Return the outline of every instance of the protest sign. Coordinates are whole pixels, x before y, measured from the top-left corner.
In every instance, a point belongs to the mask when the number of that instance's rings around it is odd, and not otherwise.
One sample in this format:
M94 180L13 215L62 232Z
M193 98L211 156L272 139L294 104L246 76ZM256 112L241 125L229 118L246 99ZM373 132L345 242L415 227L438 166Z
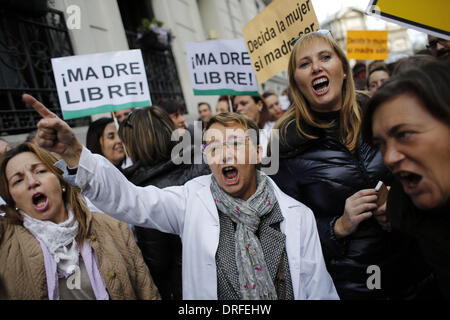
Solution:
M310 0L275 0L243 28L244 39L257 77L258 83L262 83L277 74L287 69L289 59L292 48L291 42L298 37L311 32L319 30L319 24Z
M450 21L449 17L450 7L450 0L413 1L407 0L371 0L366 10L366 13L387 21L430 34L443 39L450 40Z
M231 40L220 40L200 42L190 42L186 43L187 55L194 95L258 95L258 88L256 79L243 38Z
M347 56L349 59L370 60L383 60L388 59L388 31L380 31L364 30L360 31L352 30L347 30Z
M62 112L64 119L77 118L99 113L111 112L129 108L150 106L151 102L144 64L140 50L123 51L55 58L51 60Z

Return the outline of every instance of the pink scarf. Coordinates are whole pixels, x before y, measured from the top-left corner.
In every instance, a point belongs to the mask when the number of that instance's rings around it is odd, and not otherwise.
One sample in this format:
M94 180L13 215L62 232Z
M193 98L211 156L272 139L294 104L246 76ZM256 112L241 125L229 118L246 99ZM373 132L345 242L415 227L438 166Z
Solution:
M95 254L88 242L86 240L82 247L81 254L82 258L85 264L93 291L97 300L108 300L109 298L104 281L98 267ZM38 239L43 253L47 284L49 300L59 300L57 265L53 257L44 243Z

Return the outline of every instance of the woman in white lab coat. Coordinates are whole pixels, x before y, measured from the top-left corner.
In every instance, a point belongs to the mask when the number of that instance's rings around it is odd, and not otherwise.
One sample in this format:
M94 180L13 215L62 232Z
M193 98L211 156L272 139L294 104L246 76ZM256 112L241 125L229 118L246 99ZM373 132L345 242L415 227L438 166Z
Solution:
M326 269L314 218L310 209L281 192L271 179L256 169L256 164L260 159L261 147L250 137L257 136L257 125L245 117L234 114L223 114L214 116L206 125L204 151L213 174L196 178L181 186L160 189L150 186L143 188L133 185L105 159L91 153L79 143L69 126L32 97L24 94L24 100L35 108L44 118L38 124L38 142L41 146L60 154L70 169L77 168L75 183L81 188L84 195L105 212L122 221L180 235L183 243L183 299L338 299L334 285Z

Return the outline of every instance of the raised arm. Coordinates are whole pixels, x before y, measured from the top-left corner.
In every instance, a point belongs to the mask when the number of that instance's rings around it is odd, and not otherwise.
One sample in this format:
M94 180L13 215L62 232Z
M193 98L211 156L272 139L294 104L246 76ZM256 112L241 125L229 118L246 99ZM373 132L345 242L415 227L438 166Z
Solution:
M59 118L33 97L29 95L23 95L24 101L30 104L43 118L38 124L37 141L38 145L61 156L70 168L78 167L74 182L82 189L82 194L92 202L101 211L117 219L132 224L157 229L163 232L182 234L188 194L187 188L183 186L160 189L151 186L144 188L136 186L127 180L119 170L103 157L92 153L81 144L68 124Z
M127 180L125 176L105 158L100 155L91 153L87 148L83 148L74 182L81 188L82 194L92 202L101 211L117 219L131 224L154 229L169 233L182 234L187 203L189 196L187 186L177 186L160 189L154 186L140 187L136 186Z
M43 118L38 122L37 126L38 130L36 136L36 141L39 146L48 150L49 151L59 154L66 163L71 167L77 167L82 151L82 145L76 137L75 133L69 125L49 110L41 103L32 96L27 94L23 94L22 98L24 102L30 104Z

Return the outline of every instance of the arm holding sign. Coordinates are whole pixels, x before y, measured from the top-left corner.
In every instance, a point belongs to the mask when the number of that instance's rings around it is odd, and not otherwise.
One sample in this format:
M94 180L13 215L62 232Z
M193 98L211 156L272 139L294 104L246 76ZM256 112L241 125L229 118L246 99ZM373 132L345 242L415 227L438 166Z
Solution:
M91 201L99 209L117 219L135 225L157 229L163 232L180 234L183 229L186 208L187 190L184 186L161 189L151 186L143 188L136 186L127 180L124 175L106 159L99 155L93 154L81 145L70 126L51 112L42 104L30 95L24 95L23 100L28 103L43 117L38 124L38 132L36 136L36 141L38 145L52 152L58 153L70 168L78 167L75 181L82 190L82 194Z

